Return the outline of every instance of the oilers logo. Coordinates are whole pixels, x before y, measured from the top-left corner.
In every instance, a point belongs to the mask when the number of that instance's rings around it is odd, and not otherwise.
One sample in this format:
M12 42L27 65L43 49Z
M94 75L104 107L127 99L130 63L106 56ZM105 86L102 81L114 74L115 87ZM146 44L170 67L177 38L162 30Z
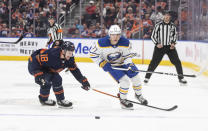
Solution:
M111 63L113 63L120 59L122 56L123 55L119 52L115 52L115 53L108 54L107 56L107 60Z

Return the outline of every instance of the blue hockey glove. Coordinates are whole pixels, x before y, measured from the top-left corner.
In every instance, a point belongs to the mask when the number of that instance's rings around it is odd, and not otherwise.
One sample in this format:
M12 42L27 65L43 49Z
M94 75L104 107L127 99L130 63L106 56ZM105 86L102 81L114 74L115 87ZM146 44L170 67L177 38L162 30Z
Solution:
M83 78L78 81L83 85L80 87L87 91L90 89L90 85L86 77L84 75Z
M104 60L100 62L99 66L103 68L103 70L107 72L111 70L112 68L111 69L111 64L105 60Z

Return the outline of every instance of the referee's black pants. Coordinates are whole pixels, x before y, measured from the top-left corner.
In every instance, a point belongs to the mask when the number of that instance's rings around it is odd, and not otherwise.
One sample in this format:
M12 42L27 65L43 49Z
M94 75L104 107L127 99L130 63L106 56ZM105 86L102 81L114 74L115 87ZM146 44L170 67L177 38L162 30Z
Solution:
M159 48L156 46L155 46L152 59L149 65L148 70L149 71L154 71L161 61L164 55L167 54L171 62L176 68L177 73L179 74L183 74L183 72L181 62L178 56L178 54L175 48L174 49L170 49L170 46L165 46L161 48ZM146 73L145 78L149 78L148 79L151 77L152 73ZM183 76L178 76L178 79L183 79Z

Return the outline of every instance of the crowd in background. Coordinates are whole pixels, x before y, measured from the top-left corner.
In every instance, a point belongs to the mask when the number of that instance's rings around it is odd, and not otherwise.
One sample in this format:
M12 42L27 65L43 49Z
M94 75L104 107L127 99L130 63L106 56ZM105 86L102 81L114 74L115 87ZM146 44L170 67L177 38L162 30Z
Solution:
M68 34L67 36L74 38L78 37L85 38L99 38L107 35L108 29L110 25L114 24L118 24L122 27L123 31L123 35L128 38L137 38L150 39L151 33L155 24L163 19L163 12L168 9L168 5L167 0L157 0L157 4L154 0L123 0L123 6L121 6L121 0L103 0L103 6L100 0L90 0L89 5L85 6L85 10L83 14L79 19L75 19L73 23L63 34ZM9 34L9 12L10 6L9 0L0 0L0 37L16 37L20 36L24 29L27 37L46 37L47 35L48 22L47 21L48 16L51 15L56 18L57 14L57 0L12 0L11 17L11 34ZM69 10L71 5L74 3L78 4L80 0L59 0L59 8L67 14ZM182 9L181 16L182 24L187 23L187 11ZM172 20L178 28L179 24L176 13L172 15L174 16ZM184 35L185 40L185 33L182 32L180 35Z
M22 33L24 29L27 38L28 37L46 37L47 35L48 21L48 16L53 16L56 20L57 14L57 4L56 6L57 1L55 0L12 0L12 3L9 3L9 0L1 0L0 3L0 37L9 37L7 36L14 37L19 37ZM74 3L78 4L78 0L59 0L59 3L60 9L63 13L63 11L67 14L69 10L71 5ZM9 11L11 7L11 33L9 36ZM11 4L12 6L9 5Z
M142 0L140 5L140 0L123 0L123 8L121 8L121 0L103 0L103 9L100 8L102 4L100 0L96 1L97 0L91 0L90 2L89 0L89 5L85 8L85 12L86 12L82 17L80 23L80 19L75 20L75 22L72 26L68 31L69 34L71 34L71 37L94 38L98 38L106 35L111 24L118 24L122 27L123 31L123 35L128 38L140 38L149 39L155 23L163 19L163 11L167 9L167 0L158 0L156 7L157 8L155 11L155 0ZM104 24L101 23L102 20Z

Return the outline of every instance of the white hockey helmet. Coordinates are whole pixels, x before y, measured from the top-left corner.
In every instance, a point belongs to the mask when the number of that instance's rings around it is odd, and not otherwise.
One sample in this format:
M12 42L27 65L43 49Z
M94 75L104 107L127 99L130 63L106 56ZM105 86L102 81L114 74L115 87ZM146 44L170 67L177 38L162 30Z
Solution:
M108 33L109 37L111 34L121 34L121 30L119 26L117 25L111 25L109 29Z

